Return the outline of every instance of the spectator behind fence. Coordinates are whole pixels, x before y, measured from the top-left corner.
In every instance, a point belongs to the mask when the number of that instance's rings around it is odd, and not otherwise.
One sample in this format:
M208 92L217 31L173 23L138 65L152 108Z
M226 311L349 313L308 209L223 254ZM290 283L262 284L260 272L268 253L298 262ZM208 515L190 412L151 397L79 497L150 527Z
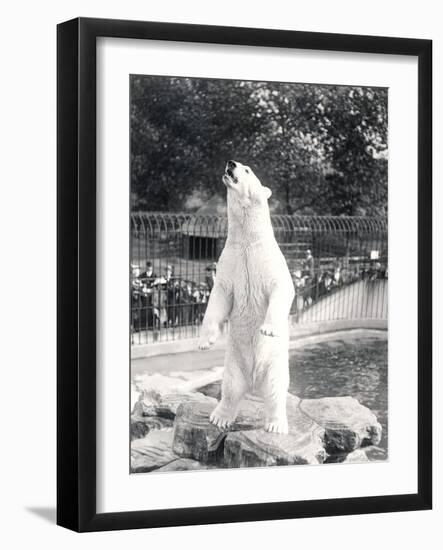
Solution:
M141 316L142 308L141 292L142 284L139 278L140 272L139 266L135 264L130 264L131 274L131 334L136 330L140 330L142 322Z
M333 284L334 286L338 287L343 285L342 268L340 262L337 260L334 265Z
M178 278L174 277L173 273L174 273L173 267L171 264L167 264L165 268L165 272L159 277L155 277L153 283L154 286L158 286L166 290L173 287Z
M312 279L314 276L314 259L313 257L310 249L306 249L306 257L303 263L303 275Z
M305 287L305 283L303 275L302 270L298 268L296 268L292 273L292 277L295 289L300 288Z
M374 280L378 279L385 278L385 276L386 270L382 270L382 266L380 262L371 260L371 263L368 275L369 280Z
M151 261L147 261L146 264L146 270L140 274L139 279L141 280L142 284L149 288L153 288L152 287L157 278L157 276L154 272L153 269L153 265Z
M205 276L206 283L209 289L211 292L214 285L216 274L216 268L217 264L214 262L206 267L206 278Z
M140 268L139 266L135 264L131 264L131 286L133 291L137 291L141 289L143 285L142 286L142 282L140 279Z
M329 270L324 270L321 274L318 282L319 296L322 296L328 293L332 290L334 280L332 275Z
M305 268L305 263L303 262L303 269L297 268L293 271L292 276L293 282L295 289L295 306L297 311L301 311L312 304L314 300L313 292L314 292L313 280Z
M167 264L165 269L165 273L162 278L164 282L166 288L172 288L175 284L178 278L174 276L174 269L172 265L171 264Z

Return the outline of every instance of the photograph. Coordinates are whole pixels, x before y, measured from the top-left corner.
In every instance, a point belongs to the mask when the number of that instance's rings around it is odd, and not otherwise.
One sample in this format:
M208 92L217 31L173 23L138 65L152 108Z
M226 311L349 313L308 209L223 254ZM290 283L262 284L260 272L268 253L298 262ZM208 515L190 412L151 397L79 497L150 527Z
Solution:
M130 196L128 286L130 367L129 472L133 474L258 467L360 464L363 470L389 459L388 349L388 87L129 74Z
M160 2L58 1L4 3L2 115L5 154L2 159L2 312L2 423L1 484L2 523L0 546L7 550L31 550L40 539L48 550L146 549L271 550L277 544L319 550L328 544L351 550L438 548L443 526L443 486L433 474L443 462L443 367L443 245L443 184L443 129L443 29L437 1L398 5L379 0L363 5L349 0L281 3L178 1ZM27 312L37 313L37 322L23 328Z

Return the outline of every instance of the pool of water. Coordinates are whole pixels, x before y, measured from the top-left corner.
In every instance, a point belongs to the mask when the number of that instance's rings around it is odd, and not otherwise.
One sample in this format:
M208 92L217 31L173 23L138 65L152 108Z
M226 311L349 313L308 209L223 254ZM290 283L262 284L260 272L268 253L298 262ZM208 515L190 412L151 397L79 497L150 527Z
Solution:
M344 396L351 396L370 409L377 417L383 428L383 435L379 447L368 450L368 457L372 460L387 460L388 446L388 344L385 338L363 337L359 336L323 342L305 346L301 349L291 351L290 358L290 392L302 398L314 398Z

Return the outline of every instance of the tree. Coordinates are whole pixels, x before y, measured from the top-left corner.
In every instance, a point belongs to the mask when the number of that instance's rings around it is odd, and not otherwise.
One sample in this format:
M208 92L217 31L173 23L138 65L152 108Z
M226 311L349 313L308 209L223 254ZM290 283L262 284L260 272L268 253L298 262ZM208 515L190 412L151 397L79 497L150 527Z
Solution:
M226 161L233 158L251 166L273 190L273 205L276 210L287 213L346 214L376 214L385 212L387 196L387 91L383 89L206 79L134 76L131 81L131 184L134 208L146 209L175 210L185 208L192 194L204 199L224 192L221 177Z

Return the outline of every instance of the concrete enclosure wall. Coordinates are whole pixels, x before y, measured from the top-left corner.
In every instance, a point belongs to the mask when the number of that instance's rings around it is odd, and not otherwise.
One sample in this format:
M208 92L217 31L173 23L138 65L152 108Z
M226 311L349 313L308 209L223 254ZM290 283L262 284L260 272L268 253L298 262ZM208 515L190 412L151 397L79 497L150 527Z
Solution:
M363 319L367 318L376 319L387 319L388 313L388 279L377 279L375 280L361 280L346 286L333 292L321 298L308 309L301 313L298 318L299 323L319 322L324 321L344 319Z

